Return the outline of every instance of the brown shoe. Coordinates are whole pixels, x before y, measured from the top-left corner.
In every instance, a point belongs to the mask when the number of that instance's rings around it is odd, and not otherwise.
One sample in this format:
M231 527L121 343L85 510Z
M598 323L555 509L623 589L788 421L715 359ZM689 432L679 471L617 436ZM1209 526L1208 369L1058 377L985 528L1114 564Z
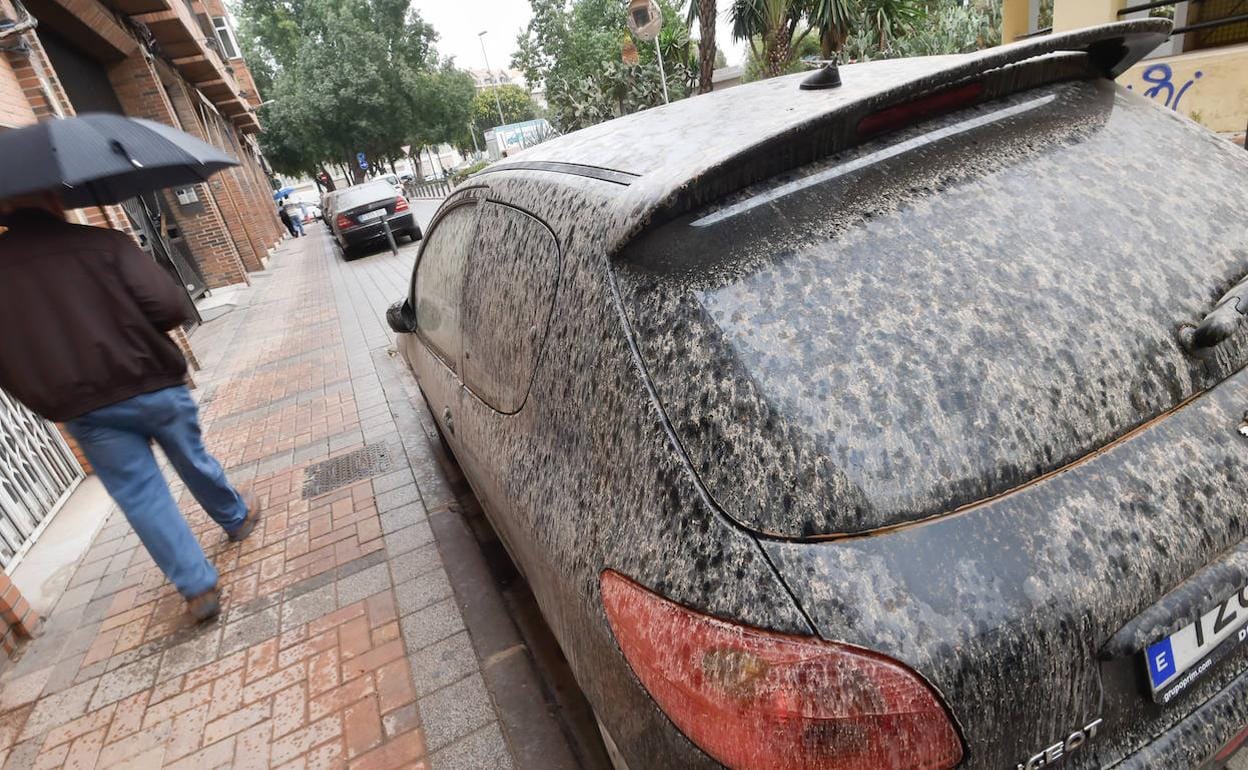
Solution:
M215 586L205 592L187 600L187 609L197 622L204 622L217 616L220 612L220 590Z
M255 528L260 519L262 511L259 499L252 490L241 494L247 509L247 513L243 522L234 532L227 533L228 539L232 542L239 542L247 538Z

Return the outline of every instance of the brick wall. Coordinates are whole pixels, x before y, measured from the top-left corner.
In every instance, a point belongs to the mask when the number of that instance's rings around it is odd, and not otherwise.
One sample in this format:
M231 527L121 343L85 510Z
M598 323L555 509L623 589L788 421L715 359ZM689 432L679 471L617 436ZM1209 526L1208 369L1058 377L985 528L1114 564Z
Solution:
M7 574L0 572L0 648L5 656L10 656L20 640L31 636L38 623L38 617L31 608Z
M212 288L247 282L243 260L224 220L216 197L212 192L213 182L195 186L202 205L200 211L192 212L180 207L169 192L165 193L186 240L197 260L208 286ZM153 120L185 130L152 63L143 51L109 68L108 75L119 100L127 114Z

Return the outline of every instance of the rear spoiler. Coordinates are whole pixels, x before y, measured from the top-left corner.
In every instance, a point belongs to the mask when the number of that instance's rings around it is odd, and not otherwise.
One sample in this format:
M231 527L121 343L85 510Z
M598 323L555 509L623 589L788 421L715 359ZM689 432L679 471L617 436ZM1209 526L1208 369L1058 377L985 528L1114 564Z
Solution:
M617 246L622 246L644 230L753 184L853 147L876 133L897 111L903 113L920 103L916 120L940 113L922 111L921 102L950 103L944 97L970 85L981 84L970 102L952 104L949 109L992 99L1048 82L1079 77L1104 77L1114 79L1169 37L1172 21L1152 18L1119 22L1033 38L964 55L934 57L912 60L935 65L883 80L878 90L838 95L839 90L799 91L798 80L793 81L793 100L826 100L826 110L714 161L708 169L665 195ZM847 82L853 69L845 69Z

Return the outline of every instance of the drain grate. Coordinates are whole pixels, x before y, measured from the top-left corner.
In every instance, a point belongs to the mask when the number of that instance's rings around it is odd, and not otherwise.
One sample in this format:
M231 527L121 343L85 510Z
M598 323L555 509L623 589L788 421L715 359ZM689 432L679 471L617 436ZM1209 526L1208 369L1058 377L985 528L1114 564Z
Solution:
M381 474L391 468L393 459L389 448L383 444L373 444L346 454L308 466L305 471L305 477L302 492L302 498L307 499L321 495L350 484Z

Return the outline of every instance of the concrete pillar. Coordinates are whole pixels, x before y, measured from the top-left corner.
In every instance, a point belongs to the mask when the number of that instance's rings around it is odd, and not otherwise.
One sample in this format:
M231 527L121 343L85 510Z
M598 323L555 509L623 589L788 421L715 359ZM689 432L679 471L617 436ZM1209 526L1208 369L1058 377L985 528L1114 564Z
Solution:
M1055 0L1053 30L1058 32L1119 21L1118 11L1127 5L1126 0Z
M1002 43L1006 44L1014 42L1032 30L1032 23L1031 0L1004 0L1002 10Z

